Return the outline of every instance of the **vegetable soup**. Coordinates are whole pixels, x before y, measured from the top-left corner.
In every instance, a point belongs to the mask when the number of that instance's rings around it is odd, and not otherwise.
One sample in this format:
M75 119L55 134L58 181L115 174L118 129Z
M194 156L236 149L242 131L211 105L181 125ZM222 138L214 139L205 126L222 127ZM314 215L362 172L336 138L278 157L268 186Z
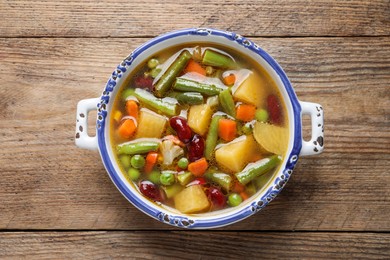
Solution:
M211 44L194 44L177 46L158 52L135 69L122 86L111 113L110 130L111 141L118 163L127 179L148 199L160 205L166 205L186 214L207 212L238 206L265 186L280 166L288 145L288 120L285 105L276 84L264 69L250 58L225 47Z

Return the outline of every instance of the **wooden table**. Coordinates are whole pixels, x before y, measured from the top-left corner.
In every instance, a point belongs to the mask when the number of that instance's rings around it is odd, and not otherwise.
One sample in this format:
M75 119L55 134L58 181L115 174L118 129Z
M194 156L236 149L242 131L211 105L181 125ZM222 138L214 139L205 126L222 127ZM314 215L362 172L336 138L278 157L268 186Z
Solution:
M104 258L218 258L390 258L390 0L246 1L219 0L195 1L131 1L12 1L0 0L0 7L0 118L0 258L69 258L73 259ZM162 33L185 27L210 27L234 31L250 38L273 56L286 71L300 100L321 103L325 111L325 152L319 156L301 158L289 182L279 196L261 212L241 222L218 230L190 231L174 228L149 218L126 201L113 185L105 171L98 153L77 148L74 144L75 110L78 100L99 96L109 75L118 63L137 46ZM305 120L305 136L309 128Z

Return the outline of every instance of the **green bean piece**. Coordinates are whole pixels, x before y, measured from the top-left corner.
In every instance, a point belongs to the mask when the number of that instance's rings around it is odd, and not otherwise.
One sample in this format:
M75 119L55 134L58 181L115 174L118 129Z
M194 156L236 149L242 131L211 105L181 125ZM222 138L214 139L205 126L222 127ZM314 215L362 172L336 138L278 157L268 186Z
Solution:
M168 96L176 99L179 103L183 104L196 105L201 104L204 102L204 98L203 97L200 93L196 92L171 92Z
M131 155L138 154L142 154L146 153L150 151L155 151L159 148L159 144L158 142L148 141L139 141L141 142L136 142L121 144L117 146L117 150L118 154L126 154Z
M131 159L131 163L132 167L137 168L135 169L139 169L143 167L144 167L145 163L145 158L142 156L138 154L136 155L134 155Z
M169 116L173 116L177 114L178 107L177 104L168 102L156 97L151 93L143 89L137 88L136 90L135 88L134 96L138 98L140 102L152 109L156 110L158 110L154 112L157 112L159 111Z
M231 116L235 118L236 114L236 111L234 101L232 96L230 92L230 89L226 89L219 94L219 100L223 110L225 112Z
M214 51L210 49L207 49L204 54L203 57L202 63L205 65L208 65L223 68L234 68L235 66L235 61L231 58L227 56L220 53Z
M153 171L149 173L148 178L148 180L157 185L161 184L160 183L160 175L161 175L160 171L156 170L153 170Z
M166 92L170 89L176 77L181 73L188 63L192 56L190 52L186 50L179 55L179 56L171 65L164 74L160 78L155 86L155 92L158 97L163 97Z
M122 93L122 100L126 100L129 96L133 96L135 91L135 89L133 88L129 88L125 89Z
M230 195L229 193L228 200L228 204L232 207L234 207L240 205L242 202L242 198L239 194L235 193L231 193Z
M129 155L123 154L125 155L121 155L119 158L120 161L122 165L125 169L129 168L131 164L131 159Z
M182 169L187 169L189 162L187 158L183 157L178 161L177 166L178 164L178 168L179 167Z
M138 180L140 176L140 174L141 174L139 170L134 168L130 168L128 171L128 175L131 180L134 181Z
M268 120L269 115L267 111L268 110L262 109L257 109L255 115L256 120L260 122L267 122Z
M245 185L246 184L253 180L257 177L262 175L262 174L266 173L277 166L280 162L281 161L281 157L277 155L273 155L273 156L266 158L263 159L253 164L242 171L235 174L236 177L240 183Z
M272 171L267 173L262 175L254 179L253 182L258 190L262 189L268 182L272 177L273 175Z
M174 174L170 171L163 171L160 176L160 183L163 185L167 186L171 185L175 183L175 178Z
M216 115L217 116L213 116L211 121L208 133L206 138L205 145L205 149L204 154L206 159L208 160L212 159L214 155L214 151L217 143L218 137L218 123L222 116Z
M206 179L215 183L222 187L225 191L229 191L231 189L233 180L231 175L225 173L219 172L208 172L204 175Z
M150 69L154 69L159 63L159 61L157 59L153 58L149 60L147 64Z
M184 173L180 173L177 175L177 179L179 183L183 186L187 185L189 183L193 180L195 176L190 172L182 172Z
M184 189L184 187L178 183L175 183L175 184L168 186L163 186L161 187L165 192L167 198L169 199L173 197L178 193Z
M196 92L209 96L217 95L224 89L215 85L214 85L202 83L184 78L177 78L175 82L174 83L173 87L175 90L184 91Z

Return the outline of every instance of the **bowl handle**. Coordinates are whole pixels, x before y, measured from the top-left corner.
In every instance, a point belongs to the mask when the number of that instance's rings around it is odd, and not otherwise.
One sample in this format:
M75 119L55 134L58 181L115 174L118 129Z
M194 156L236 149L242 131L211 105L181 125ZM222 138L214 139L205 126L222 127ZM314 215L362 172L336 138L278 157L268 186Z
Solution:
M78 147L86 149L94 150L98 150L98 140L96 135L92 137L88 135L88 112L92 110L96 110L98 104L100 100L99 98L94 98L90 99L86 99L79 101L77 105L76 128L75 143Z
M310 115L311 119L311 137L310 141L306 141L302 139L302 148L300 152L300 156L314 155L322 152L324 148L324 112L322 106L318 104L309 102L305 102L299 101L302 109L301 116L305 114Z

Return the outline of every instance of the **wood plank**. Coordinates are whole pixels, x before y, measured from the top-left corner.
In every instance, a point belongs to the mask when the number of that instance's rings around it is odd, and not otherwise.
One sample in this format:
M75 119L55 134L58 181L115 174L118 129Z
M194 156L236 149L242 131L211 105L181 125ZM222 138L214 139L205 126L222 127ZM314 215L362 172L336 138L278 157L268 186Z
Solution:
M54 257L64 259L97 259L137 258L148 259L170 259L174 258L187 259L248 259L259 258L266 259L270 258L275 259L356 259L360 258L369 259L388 259L390 255L390 234L362 233L325 233L321 232L309 233L305 232L293 233L281 233L269 232L263 233L251 232L122 232L12 232L0 234L0 257L7 258L50 259Z
M180 28L207 27L229 30L248 36L359 36L390 35L390 6L388 0L326 0L268 1L264 0L252 1L223 0L197 1L184 0L179 2L170 0L166 1L116 1L112 0L100 1L57 1L53 0L37 1L0 1L0 16L2 20L0 27L0 37L116 37L153 36Z
M0 229L169 229L170 227L148 218L127 202L112 185L102 165L98 153L79 149L74 144L75 107L80 99L98 96L115 65L132 50L147 39L56 39L48 38L36 39L2 38L0 42L0 69L1 89L0 140L2 144L0 155L1 180L0 185ZM260 213L226 229L251 230L345 230L389 231L390 194L389 153L390 134L389 129L390 100L388 88L390 77L390 39L386 37L360 38L259 38L253 39L278 60L289 76L300 99L320 103L324 106L326 119L325 142L325 152L318 157L301 158L291 180L279 197Z

